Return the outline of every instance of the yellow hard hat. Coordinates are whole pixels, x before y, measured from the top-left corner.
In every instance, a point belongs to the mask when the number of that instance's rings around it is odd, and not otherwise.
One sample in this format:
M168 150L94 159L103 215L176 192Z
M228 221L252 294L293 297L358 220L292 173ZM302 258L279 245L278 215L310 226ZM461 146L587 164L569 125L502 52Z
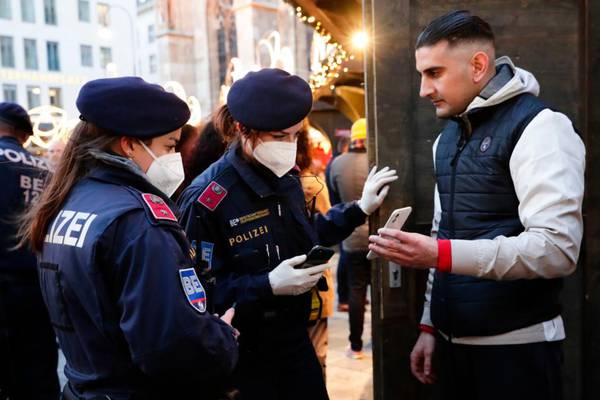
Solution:
M367 135L366 134L366 119L364 118L360 118L354 122L351 128L351 141L360 140L360 139L365 140L366 140Z

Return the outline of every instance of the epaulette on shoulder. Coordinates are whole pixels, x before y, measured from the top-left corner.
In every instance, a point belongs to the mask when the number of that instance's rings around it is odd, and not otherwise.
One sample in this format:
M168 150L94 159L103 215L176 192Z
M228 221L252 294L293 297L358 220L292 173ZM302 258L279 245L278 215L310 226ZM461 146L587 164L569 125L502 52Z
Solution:
M208 185L202 192L198 198L197 197L197 202L201 204L207 208L211 211L214 211L221 202L227 196L228 192L225 188L215 181L213 179Z
M167 204L161 197L154 194L148 193L141 193L141 197L143 202L153 218L156 222L163 221L168 221L177 222L177 218L173 212Z
M222 171L209 182L205 187L197 198L196 201L211 211L214 211L225 198L228 193L228 189L236 179L232 169L227 168Z

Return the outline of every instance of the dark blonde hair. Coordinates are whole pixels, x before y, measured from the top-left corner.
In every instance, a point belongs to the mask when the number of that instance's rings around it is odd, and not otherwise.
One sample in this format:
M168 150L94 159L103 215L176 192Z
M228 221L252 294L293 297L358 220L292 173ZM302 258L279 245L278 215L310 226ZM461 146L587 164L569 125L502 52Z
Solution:
M233 118L226 104L218 109L214 115L212 121L216 130L220 133L224 140L229 146L239 141L241 136L242 135L250 140L253 146L258 139L260 131L248 128L244 126Z
M74 129L67 143L56 171L51 177L39 200L20 217L20 226L18 232L19 246L29 245L34 252L41 252L45 235L51 222L58 213L66 198L74 185L88 173L90 169L96 162L92 154L94 150L108 151L118 139L112 134L88 122L81 121Z

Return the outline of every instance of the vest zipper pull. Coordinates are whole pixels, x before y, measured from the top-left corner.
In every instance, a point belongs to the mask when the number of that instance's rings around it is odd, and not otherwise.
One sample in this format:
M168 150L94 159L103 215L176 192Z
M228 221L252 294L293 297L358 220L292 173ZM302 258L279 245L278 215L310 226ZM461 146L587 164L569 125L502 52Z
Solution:
M282 215L281 207L280 203L277 203L278 213L279 217L283 216Z
M279 246L277 245L275 245L277 256L279 262L281 259L279 250Z

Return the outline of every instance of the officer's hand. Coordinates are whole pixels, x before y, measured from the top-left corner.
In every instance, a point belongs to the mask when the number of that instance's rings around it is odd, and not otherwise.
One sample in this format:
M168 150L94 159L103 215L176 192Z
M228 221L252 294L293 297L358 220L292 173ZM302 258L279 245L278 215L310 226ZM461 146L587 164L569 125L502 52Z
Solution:
M268 275L269 281L274 295L299 295L308 291L317 284L323 273L328 268L327 264L301 269L295 269L294 266L302 264L306 259L306 255L301 255L283 261L273 270Z
M219 318L223 321L229 325L233 324L232 323L232 321L235 315L235 310L232 306L232 308L230 308Z
M387 167L385 167L376 173L377 166L374 166L370 172L364 185L362 195L358 203L359 206L365 214L369 215L379 208L390 190L388 184L398 179L398 177L395 170L391 170Z
M435 382L436 376L433 370L432 360L435 348L435 336L426 332L421 332L421 333L410 355L411 365L411 370L414 376L423 384L431 384Z
M227 310L220 318L221 320L233 328L233 335L236 340L237 340L240 334L238 330L232 326L232 321L234 317L235 313L235 309L232 307Z
M438 249L437 240L429 236L387 228L382 228L378 230L379 235L371 235L369 238L370 243L368 248L379 256L405 267L424 269L437 265L438 253Z

